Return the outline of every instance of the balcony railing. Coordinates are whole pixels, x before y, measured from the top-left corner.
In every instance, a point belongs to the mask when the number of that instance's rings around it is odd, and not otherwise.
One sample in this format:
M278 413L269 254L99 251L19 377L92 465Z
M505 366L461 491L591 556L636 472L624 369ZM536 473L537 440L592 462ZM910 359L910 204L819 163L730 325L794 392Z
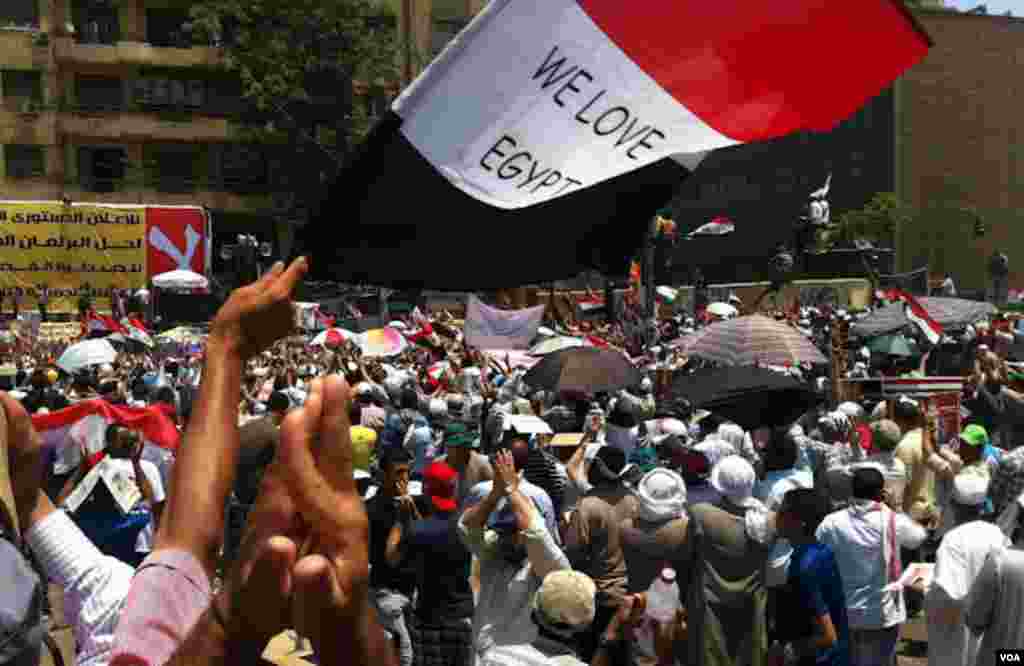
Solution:
M131 175L120 178L89 178L81 177L71 180L66 184L78 187L85 191L99 193L136 190L141 189L170 194L181 194L199 192L220 192L241 195L253 195L268 194L270 190L266 179L252 178L210 178L149 174L141 177Z
M55 58L60 61L92 65L134 65L160 67L215 67L223 63L221 51L215 47L169 48L154 46L144 42L120 41L93 43L84 42L82 39L56 38Z

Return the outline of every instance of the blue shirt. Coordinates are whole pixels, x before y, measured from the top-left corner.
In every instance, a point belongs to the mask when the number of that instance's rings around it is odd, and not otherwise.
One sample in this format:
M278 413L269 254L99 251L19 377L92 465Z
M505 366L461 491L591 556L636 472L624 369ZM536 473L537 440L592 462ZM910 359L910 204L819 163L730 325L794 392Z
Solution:
M815 618L828 614L835 628L837 641L831 648L819 652L815 662L819 666L849 666L849 629L846 611L846 600L841 576L831 546L815 542L794 547L788 570L788 583L794 604L784 612L807 622L805 626L812 626Z
M416 614L426 622L458 619L472 617L474 608L473 595L469 582L471 569L471 555L458 536L457 526L458 514L437 514L413 524L406 541L407 555L415 564L419 596L417 601Z

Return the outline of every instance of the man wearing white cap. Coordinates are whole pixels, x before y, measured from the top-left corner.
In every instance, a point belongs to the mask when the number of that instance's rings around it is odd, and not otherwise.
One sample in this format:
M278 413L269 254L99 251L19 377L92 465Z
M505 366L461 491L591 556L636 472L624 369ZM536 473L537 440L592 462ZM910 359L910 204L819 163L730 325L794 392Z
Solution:
M1004 534L1012 540L1013 544L1011 548L993 550L987 558L964 603L964 620L974 636L983 635L974 666L993 666L1000 662L996 654L998 650L1024 650L1024 623L1020 620L1024 614L1024 527L1021 520L1024 515L1024 495L1020 495L1006 507L997 522Z
M734 455L722 459L711 471L711 484L723 497L717 504L701 503L689 507L692 541L688 548L693 560L685 605L689 612L688 665L693 666L736 664L762 664L768 649L764 567L774 539L771 514L752 496L756 475L753 467L741 457ZM732 660L721 660L721 645L734 646Z
M954 514L955 527L944 536L937 552L934 577L925 597L925 606L927 614L929 664L941 666L968 666L976 661L981 636L971 636L964 622L963 605L990 552L1010 544L1009 540L996 525L979 519L987 496L988 477L962 472L953 479L950 509Z
M688 521L686 511L687 491L684 479L674 472L664 468L656 468L645 475L636 486L636 495L640 505L638 515L621 523L621 542L628 573L628 592L632 594L646 592L666 565L677 571L685 571L689 565L686 548ZM638 666L652 666L657 662L652 637L645 626L636 638L634 660Z

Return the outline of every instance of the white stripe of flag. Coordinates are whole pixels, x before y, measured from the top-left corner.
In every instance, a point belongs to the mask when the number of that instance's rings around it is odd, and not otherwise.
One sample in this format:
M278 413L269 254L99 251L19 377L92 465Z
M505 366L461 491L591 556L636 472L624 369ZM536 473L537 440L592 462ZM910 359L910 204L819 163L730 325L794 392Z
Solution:
M963 390L964 382L963 377L934 377L930 378L916 378L882 379L882 393L884 397L896 397L901 395L912 396L928 396L943 393L959 392Z

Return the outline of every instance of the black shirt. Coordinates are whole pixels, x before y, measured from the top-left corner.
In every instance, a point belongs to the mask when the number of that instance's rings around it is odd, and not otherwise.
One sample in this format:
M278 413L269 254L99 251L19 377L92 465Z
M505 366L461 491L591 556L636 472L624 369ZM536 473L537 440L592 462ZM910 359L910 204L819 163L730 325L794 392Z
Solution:
M238 500L243 504L249 506L255 503L265 469L273 460L279 438L279 429L268 416L248 422L239 429L240 445L234 492Z
M370 587L377 589L387 589L411 596L416 587L416 572L405 562L400 563L398 567L393 567L386 561L386 547L389 534L400 515L395 498L378 494L365 503L370 526L369 562L371 566L370 577ZM417 503L422 514L422 498L416 497Z
M406 539L406 561L415 569L419 594L416 611L417 617L428 622L461 619L472 617L474 610L473 594L469 582L471 563L471 555L457 535L457 514L438 514L424 520L413 523Z

